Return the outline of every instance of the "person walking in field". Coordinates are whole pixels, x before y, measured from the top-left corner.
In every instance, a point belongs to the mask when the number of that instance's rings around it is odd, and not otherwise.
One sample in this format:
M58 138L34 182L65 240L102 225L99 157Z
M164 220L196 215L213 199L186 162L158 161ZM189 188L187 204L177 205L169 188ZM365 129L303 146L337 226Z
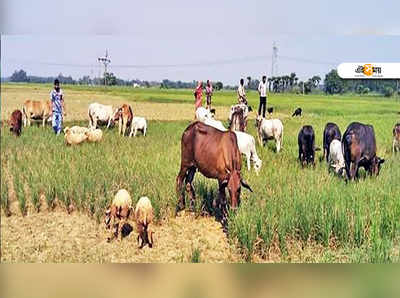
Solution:
M64 98L63 93L60 87L59 79L55 79L54 84L54 89L51 91L50 96L51 101L52 105L52 125L53 129L57 136L58 135L59 135L62 129L62 125L63 117L67 114L65 113Z
M198 81L198 84L194 92L195 102L195 111L200 107L202 106L202 91L203 85L202 81Z
M247 105L247 100L245 91L244 86L244 80L242 77L240 80L240 84L237 91L238 98L238 102L239 104L243 103Z
M206 101L207 105L206 107L209 111L211 108L211 98L213 94L213 89L212 84L210 80L207 80L206 89Z
M266 78L265 74L262 78L262 82L261 80L258 87L258 91L260 98L259 106L258 110L258 114L260 117L261 113L261 109L262 111L262 117L265 118L265 114L267 101L267 87Z

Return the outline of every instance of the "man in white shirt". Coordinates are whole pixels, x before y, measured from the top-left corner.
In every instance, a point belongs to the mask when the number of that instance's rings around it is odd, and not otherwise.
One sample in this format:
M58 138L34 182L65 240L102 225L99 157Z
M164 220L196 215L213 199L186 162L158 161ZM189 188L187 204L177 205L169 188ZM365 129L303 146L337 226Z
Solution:
M258 115L261 115L261 108L262 110L262 116L265 118L266 105L267 101L267 87L266 78L265 74L262 78L262 81L259 83L258 90L260 98L260 101L258 111Z
M237 91L238 98L238 102L239 104L243 103L247 105L247 101L244 86L244 78L240 79L240 84Z

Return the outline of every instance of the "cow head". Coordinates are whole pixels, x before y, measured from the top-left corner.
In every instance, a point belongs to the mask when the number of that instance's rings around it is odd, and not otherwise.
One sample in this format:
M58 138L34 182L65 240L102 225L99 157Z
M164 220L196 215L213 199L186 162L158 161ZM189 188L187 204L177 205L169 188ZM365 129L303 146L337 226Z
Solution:
M260 170L262 165L262 161L261 159L257 159L257 161L255 161L254 166L255 171L257 176L258 176Z
M263 117L261 115L257 115L255 122L255 127L258 128L259 128L263 119Z
M377 156L376 156L372 159L371 164L371 173L377 176L378 176L380 171L381 165L382 164L386 161L385 160Z
M228 187L229 194L231 199L231 205L232 209L237 209L237 206L238 208L240 204L240 200L241 186L242 186L246 188L252 192L252 190L250 186L241 178L240 173L239 171L235 170L231 172L227 170L229 176L228 179L224 180L221 185Z
M120 107L121 108L117 108L114 113L112 117L112 121L113 123L119 120L119 119L122 115L122 108Z

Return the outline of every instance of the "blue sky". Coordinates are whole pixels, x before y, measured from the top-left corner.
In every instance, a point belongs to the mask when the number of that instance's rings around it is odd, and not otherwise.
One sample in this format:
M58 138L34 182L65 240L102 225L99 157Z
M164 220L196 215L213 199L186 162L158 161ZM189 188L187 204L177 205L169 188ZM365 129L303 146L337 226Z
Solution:
M400 1L331 1L223 1L101 1L37 1L2 1L0 21L2 34L1 45L1 76L10 76L15 69L23 68L30 74L46 76L56 75L60 72L77 78L83 75L99 76L99 66L96 59L108 48L112 61L110 68L117 76L127 79L161 80L165 79L189 81L200 79L220 80L225 83L236 84L240 77L250 76L255 77L271 73L272 44L275 40L278 47L278 72L282 74L295 71L302 80L318 73L322 77L332 68L343 62L400 62L400 20L397 15L400 10Z

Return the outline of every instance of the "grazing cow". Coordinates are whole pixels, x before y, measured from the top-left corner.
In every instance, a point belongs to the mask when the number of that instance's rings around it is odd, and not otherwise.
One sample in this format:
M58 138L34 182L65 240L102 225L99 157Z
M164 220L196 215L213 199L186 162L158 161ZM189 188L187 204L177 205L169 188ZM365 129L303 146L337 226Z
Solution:
M394 126L393 131L393 153L398 152L400 152L400 123L398 123Z
M311 164L315 167L315 163L314 161L316 148L315 147L315 136L314 132L313 127L309 125L304 125L306 126L303 126L298 135L298 139L299 155L298 157L300 162L303 168L306 164Z
M204 122L205 124L213 127L222 131L227 131L227 130L222 123L223 122L213 119L206 119Z
M259 144L264 146L267 141L271 139L274 139L276 143L276 151L279 152L282 146L283 140L283 126L282 122L278 119L270 119L268 120L259 115L256 119L256 125L258 137Z
M267 110L268 114L272 114L274 109L273 107L271 107L267 108Z
M373 125L367 125L357 122L352 122L347 128L343 136L342 140L343 152L345 161L346 171L348 179L353 180L356 176L358 179L358 173L359 167L364 167L367 172L371 175L373 174L377 176L379 173L381 165L385 160L376 156L376 141Z
M200 108L197 108L195 113L197 121L205 122L206 119L212 119L213 117L212 113L207 109L203 107L198 107Z
M301 108L297 108L292 115L292 117L297 116L301 116L302 114L302 109Z
M110 105L105 105L97 103L93 103L89 105L88 110L89 124L89 128L97 128L97 125L101 123L107 123L107 129L112 124L110 123L114 123L113 118L114 114L113 107Z
M30 100L26 100L23 105L23 118L24 126L30 126L31 124L31 119L36 120L42 120L42 124L43 128L45 126L45 122L51 120L52 112L52 107L51 102L50 100L36 101Z
M330 144L328 161L330 165L334 170L337 175L344 176L345 174L345 163L343 154L342 149L342 144L340 140L334 139Z
M70 146L71 145L76 145L80 144L84 142L88 139L87 135L83 133L73 133L68 127L64 129L64 136L65 144Z
M254 168L257 176L262 165L262 161L258 156L256 150L254 137L249 134L242 132L238 131L234 131L237 137L237 142L240 153L246 156L247 162L247 167L249 172L250 170L250 161L254 161Z
M14 110L11 115L9 122L10 127L10 131L16 136L20 136L21 135L22 125L22 120L23 116L21 111L19 110Z
M126 129L131 126L133 116L133 112L131 106L124 103L121 107L117 108L117 109L114 114L113 119L114 122L118 121L119 125L119 134L125 135Z
M187 127L182 135L181 144L181 165L179 173L176 179L176 188L179 198L176 210L177 212L185 208L185 197L182 191L183 185L183 180L185 180L186 188L190 196L190 209L194 210L195 192L192 183L197 168L205 177L210 178L217 179L219 184L219 193L218 200L213 202L214 207L218 206L225 216L227 213L226 205L225 188L227 187L230 195L232 208L235 209L240 205L240 197L241 185L252 191L250 187L241 177L241 156L238 147L236 134L231 131L224 132L200 122L194 122Z
M250 111L248 106L242 103L243 104L238 104L231 107L229 118L229 126L230 130L237 131L241 131L245 132L247 129L247 122L248 112Z
M131 137L133 133L135 138L136 135L138 130L142 131L144 137L145 135L146 137L147 126L147 122L145 118L141 117L133 117L132 119L130 135L128 136Z
M334 123L327 123L324 130L323 137L323 159L324 157L328 163L328 159L330 151L330 144L334 139L341 141L341 133L339 127Z

